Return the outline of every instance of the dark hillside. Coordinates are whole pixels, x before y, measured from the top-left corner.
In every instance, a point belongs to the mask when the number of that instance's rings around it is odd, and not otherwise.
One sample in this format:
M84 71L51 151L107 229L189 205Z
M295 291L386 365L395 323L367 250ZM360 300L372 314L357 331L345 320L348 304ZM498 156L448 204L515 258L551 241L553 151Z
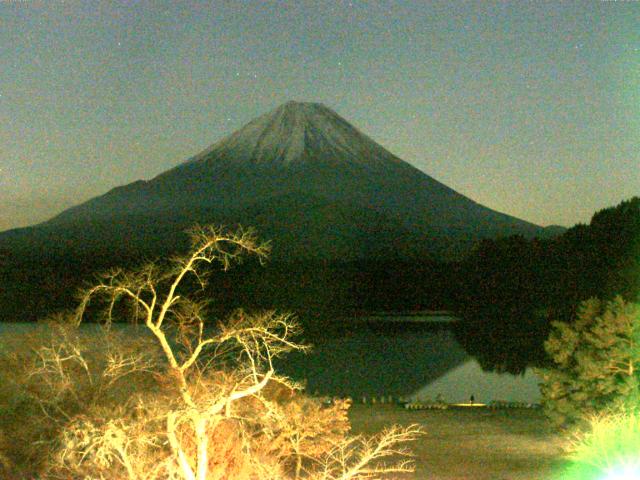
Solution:
M300 290L292 279L313 272L314 283L307 282L307 291L341 291L337 297L320 295L323 310L403 303L408 309L434 296L415 286L424 283L425 275L405 273L429 271L436 263L460 258L480 240L519 234L527 238L547 235L545 229L483 206L462 195L393 155L330 109L320 104L289 102L255 120L185 162L148 181L138 181L120 187L63 212L47 222L32 227L0 233L0 251L6 252L0 285L0 312L12 318L32 318L69 303L70 291L97 270L161 258L186 248L184 231L195 223L255 227L263 239L272 240L271 271L267 275L275 279L269 294L244 300L259 304L319 305L319 301L276 301L279 292ZM383 291L372 288L366 293L371 280L366 272L388 270L390 281ZM320 277L313 271L322 264ZM300 292L299 299L311 297ZM358 275L366 277L355 284Z

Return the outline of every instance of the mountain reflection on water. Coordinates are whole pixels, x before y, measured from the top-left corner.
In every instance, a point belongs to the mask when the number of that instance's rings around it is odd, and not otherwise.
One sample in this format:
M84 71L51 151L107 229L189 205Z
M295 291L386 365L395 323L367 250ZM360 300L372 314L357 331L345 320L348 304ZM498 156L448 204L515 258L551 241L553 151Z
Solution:
M411 322L394 321L392 316L376 321L359 321L356 328L338 329L315 339L310 353L294 352L277 361L276 368L279 372L305 384L308 393L332 396L349 396L357 399L383 396L408 399L434 399L440 394L446 402L467 401L472 393L477 402L496 400L539 402L540 396L537 379L530 370L523 375L500 374L483 371L477 361L467 353L457 340L452 323L443 322L441 317L413 318ZM0 335L27 330L36 324L0 323ZM132 328L127 325L117 325L117 328ZM87 325L88 329L97 325Z
M306 379L308 391L327 395L352 396L392 395L396 397L407 395L442 376L448 371L468 360L468 356L456 340L452 331L441 326L434 330L410 331L394 331L374 325L363 325L363 327L342 337L326 339L316 344L309 354L293 353L277 365L284 373L298 380Z
M358 328L333 337L318 340L309 354L292 353L276 365L281 372L297 380L305 381L309 392L323 395L350 396L354 398L389 396L408 399L435 399L440 393L445 401L456 402L468 400L472 393L476 401L483 402L498 400L538 402L540 397L537 377L529 369L522 375L501 374L483 371L478 362L466 352L456 338L453 323L442 322L442 317L413 318L410 322L394 321L392 317L371 322L360 322Z

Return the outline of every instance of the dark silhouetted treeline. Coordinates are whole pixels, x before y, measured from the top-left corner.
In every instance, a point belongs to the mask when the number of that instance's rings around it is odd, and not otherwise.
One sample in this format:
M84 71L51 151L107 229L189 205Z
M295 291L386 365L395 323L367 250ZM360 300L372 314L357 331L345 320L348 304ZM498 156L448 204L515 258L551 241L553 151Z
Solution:
M322 328L322 324L336 319L371 311L395 311L451 308L451 266L428 259L409 261L404 259L390 258L386 259L336 262L318 260L294 261L272 260L263 265L253 261L246 261L229 272L212 272L210 286L205 294L211 301L211 309L221 316L236 308L261 309L273 309L295 312L300 318L309 322L309 329ZM116 267L130 268L145 261L165 258L183 245L165 246L136 255L132 252L111 254L106 243L104 249L82 249L56 255L13 256L0 267L0 311L4 321L34 321L58 310L72 308L76 303L75 294L80 287L95 283L95 274Z
M528 365L541 365L546 361L542 342L547 338L552 320L571 321L580 302L591 297L610 299L618 294L631 301L637 300L640 292L640 198L635 197L614 207L596 212L589 225L577 224L555 239L527 240L518 236L481 242L459 267L456 304L465 321L460 324L458 335L467 350L476 356L485 368L516 373L522 371Z
M548 336L551 320L571 320L580 301L596 296L607 300L618 294L631 301L637 300L640 289L640 198L636 197L617 206L596 212L589 225L576 225L555 238L530 240L517 236L480 242L463 261L456 263L437 262L427 254L406 259L401 256L385 255L338 262L326 260L286 261L275 257L264 266L249 261L227 273L214 273L207 292L213 311L222 315L235 308L270 308L298 313L310 336L325 334L336 319L374 311L412 311L430 309L454 310L463 318L456 332L462 344L485 368L520 373L527 365L539 365L545 362L543 342ZM31 321L76 304L74 294L81 285L94 283L95 273L117 266L132 267L146 260L157 260L188 248L185 235L183 242L170 233L187 226L169 223L159 224L140 218L138 230L123 231L123 227L88 226L85 232L61 242L56 241L56 232L41 228L32 236L17 231L15 242L0 246L0 319L7 321Z

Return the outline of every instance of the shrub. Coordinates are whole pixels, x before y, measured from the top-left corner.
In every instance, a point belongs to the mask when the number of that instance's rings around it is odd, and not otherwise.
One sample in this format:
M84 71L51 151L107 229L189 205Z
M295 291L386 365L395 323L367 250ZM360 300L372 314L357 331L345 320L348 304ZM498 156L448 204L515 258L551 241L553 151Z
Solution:
M27 333L11 336L5 335L0 347L0 463L17 478L35 478L45 468L58 437L76 417L86 416L101 406L110 408L127 404L133 396L154 388L156 384L150 369L160 353L149 337L135 337L99 328L81 331L74 326L60 321L60 317L54 321L44 322Z

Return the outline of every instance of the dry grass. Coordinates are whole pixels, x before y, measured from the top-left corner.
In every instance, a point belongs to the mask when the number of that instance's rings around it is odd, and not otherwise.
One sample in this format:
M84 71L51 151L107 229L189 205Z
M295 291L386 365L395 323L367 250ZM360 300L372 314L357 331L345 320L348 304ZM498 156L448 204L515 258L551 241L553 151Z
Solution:
M541 411L521 409L506 410L464 409L434 410L413 411L390 405L353 405L350 411L353 432L368 434L392 424L406 425L417 423L427 433L411 446L416 458L415 480L547 480L555 478L554 472L565 463L563 457L566 440L554 432Z

